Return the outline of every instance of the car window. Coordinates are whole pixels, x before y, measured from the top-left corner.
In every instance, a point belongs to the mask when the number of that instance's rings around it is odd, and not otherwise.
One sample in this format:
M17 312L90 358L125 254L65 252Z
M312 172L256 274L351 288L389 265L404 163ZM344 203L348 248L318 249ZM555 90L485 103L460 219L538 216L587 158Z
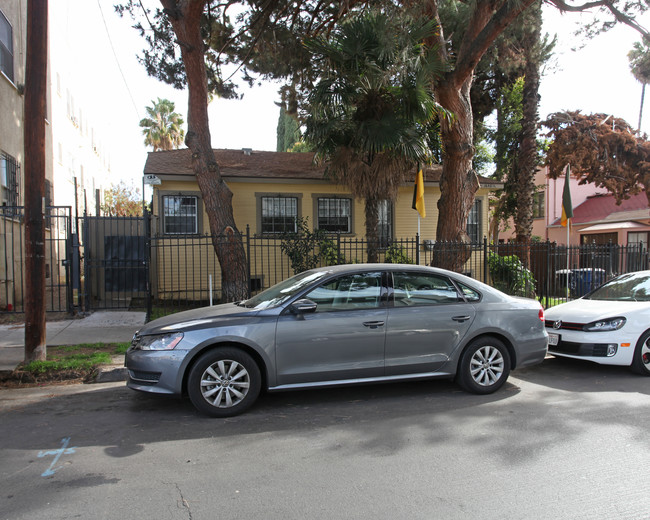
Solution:
M412 272L393 272L394 300L394 306L432 305L452 303L463 301L450 279L436 274Z
M473 289L462 283L457 281L457 283L463 294L466 300L470 302L474 302L479 301L481 297L479 293Z
M608 282L585 297L586 299L599 300L622 301L650 301L650 278L647 273L629 273L618 277Z
M308 293L305 297L317 303L316 312L376 308L380 306L381 286L381 272L370 272L342 276L324 283Z

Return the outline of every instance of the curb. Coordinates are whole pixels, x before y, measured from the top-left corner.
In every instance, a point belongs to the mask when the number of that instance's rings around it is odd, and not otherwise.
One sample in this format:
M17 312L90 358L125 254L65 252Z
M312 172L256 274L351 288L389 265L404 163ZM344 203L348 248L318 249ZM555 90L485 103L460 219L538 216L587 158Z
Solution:
M112 365L107 365L99 367L97 375L92 383L100 383L115 382L126 381L127 377L127 371L126 367L122 366Z

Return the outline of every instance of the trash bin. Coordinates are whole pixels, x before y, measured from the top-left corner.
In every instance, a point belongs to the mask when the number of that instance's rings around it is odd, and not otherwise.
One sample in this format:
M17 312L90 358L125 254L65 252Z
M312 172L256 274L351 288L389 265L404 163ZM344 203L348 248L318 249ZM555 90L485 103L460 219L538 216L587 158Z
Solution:
M575 281L575 285L571 287L572 289L572 296L578 298L583 296L604 283L605 279L605 270L598 268L583 268L579 269L573 269L573 277Z

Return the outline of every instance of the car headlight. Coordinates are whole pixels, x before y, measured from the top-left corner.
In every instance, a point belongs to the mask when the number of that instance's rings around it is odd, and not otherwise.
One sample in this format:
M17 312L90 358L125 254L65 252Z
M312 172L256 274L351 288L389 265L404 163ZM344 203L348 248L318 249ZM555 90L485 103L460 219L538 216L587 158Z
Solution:
M135 340L132 348L142 350L173 350L183 338L183 333L179 332L173 333L142 336Z
M584 325L583 330L586 331L612 331L617 330L623 327L626 322L626 318L622 317L616 317L614 318L610 318L608 319L595 321Z

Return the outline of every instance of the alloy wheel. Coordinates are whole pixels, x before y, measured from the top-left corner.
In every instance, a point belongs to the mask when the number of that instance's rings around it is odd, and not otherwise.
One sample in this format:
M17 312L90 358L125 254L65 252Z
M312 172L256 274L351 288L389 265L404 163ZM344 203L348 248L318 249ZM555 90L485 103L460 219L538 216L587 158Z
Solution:
M503 374L505 364L504 359L500 351L496 347L487 345L480 348L473 355L470 362L470 372L473 379L478 385L485 386L489 386L494 384L500 379Z

